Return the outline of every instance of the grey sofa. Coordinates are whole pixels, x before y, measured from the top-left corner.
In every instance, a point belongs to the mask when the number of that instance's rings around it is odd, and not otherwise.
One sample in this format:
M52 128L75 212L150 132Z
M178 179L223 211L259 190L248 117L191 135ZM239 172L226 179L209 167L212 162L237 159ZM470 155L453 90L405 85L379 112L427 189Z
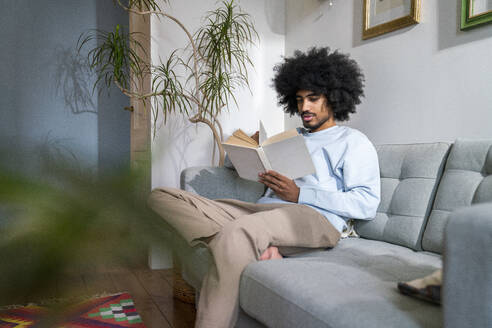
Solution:
M240 300L241 312L237 327L492 327L492 140L457 140L454 144L438 143L377 146L381 172L382 200L375 220L358 222L356 228L361 237L342 239L335 248L326 250L310 250L285 259L252 263L243 272L240 285ZM240 179L232 168L199 167L184 170L181 177L181 187L213 199L232 198L254 201L262 195L263 185ZM444 266L443 305L439 306L403 295L397 290L397 282L415 279L431 273ZM175 233L171 233L180 260L183 277L198 290L211 258L207 249L202 247L189 248Z

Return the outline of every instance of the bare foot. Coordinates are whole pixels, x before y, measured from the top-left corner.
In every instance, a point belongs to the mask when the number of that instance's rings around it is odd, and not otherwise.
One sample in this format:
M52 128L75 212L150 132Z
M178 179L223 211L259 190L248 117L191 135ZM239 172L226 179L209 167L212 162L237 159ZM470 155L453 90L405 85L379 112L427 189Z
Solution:
M260 261L265 260L278 259L282 259L283 257L279 252L278 248L274 246L271 246L267 248L260 257L259 259Z

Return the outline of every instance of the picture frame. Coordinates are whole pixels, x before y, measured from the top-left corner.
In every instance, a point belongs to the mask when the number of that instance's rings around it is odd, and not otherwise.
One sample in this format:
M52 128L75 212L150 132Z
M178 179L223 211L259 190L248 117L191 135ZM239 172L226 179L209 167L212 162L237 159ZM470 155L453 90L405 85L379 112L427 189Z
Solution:
M363 22L363 28L362 39L368 39L406 27L419 23L421 14L421 0L363 0L363 13L364 17Z
M476 27L480 25L492 22L492 5L490 0L462 0L461 21L461 25L460 29L465 30Z

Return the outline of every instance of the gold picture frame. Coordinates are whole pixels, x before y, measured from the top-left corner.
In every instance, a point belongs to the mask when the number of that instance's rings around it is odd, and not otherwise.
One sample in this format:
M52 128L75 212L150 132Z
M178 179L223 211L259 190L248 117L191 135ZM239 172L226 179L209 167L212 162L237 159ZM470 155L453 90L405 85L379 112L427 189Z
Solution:
M421 8L421 0L363 0L363 13L364 17L363 22L363 28L362 39L368 39L406 27L420 22Z

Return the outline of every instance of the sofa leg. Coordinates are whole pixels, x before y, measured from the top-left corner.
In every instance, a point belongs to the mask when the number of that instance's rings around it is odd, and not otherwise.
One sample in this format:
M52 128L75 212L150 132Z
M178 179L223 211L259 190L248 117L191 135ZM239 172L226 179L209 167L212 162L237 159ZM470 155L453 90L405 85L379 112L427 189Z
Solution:
M148 267L153 270L171 269L173 266L173 259L174 255L171 250L169 246L165 244L154 243L150 247L148 251Z

